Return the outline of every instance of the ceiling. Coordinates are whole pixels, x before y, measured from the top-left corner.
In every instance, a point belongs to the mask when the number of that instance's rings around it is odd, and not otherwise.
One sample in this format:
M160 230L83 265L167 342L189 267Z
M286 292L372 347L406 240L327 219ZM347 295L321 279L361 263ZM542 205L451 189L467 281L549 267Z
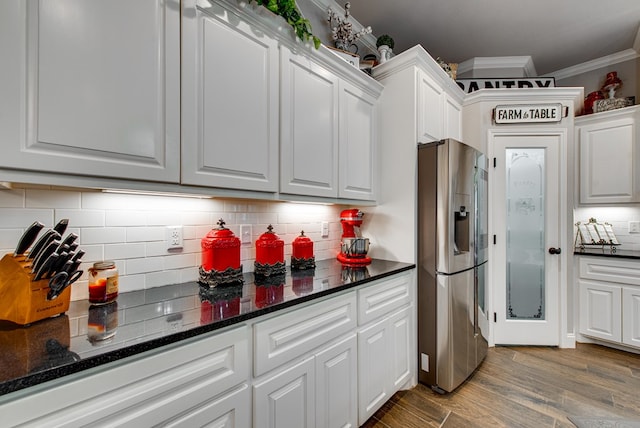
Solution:
M435 58L440 57L447 62L460 63L475 57L530 56L538 75L551 74L556 71L633 48L640 25L640 0L525 0L350 0L352 16L364 26L371 26L375 36L388 34L395 39L394 53L399 53L419 43Z

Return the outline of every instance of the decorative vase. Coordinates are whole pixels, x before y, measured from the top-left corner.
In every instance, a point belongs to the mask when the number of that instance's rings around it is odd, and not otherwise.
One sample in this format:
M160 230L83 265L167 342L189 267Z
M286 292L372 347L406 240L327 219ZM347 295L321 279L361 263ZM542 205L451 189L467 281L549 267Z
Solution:
M390 59L390 56L392 52L392 49L387 45L380 45L378 48L379 56L380 54L379 63L383 63Z

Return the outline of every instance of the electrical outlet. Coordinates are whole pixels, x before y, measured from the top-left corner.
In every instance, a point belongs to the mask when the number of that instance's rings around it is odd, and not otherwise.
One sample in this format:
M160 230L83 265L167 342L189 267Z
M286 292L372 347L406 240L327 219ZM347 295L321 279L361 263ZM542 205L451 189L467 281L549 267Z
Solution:
M629 233L640 233L640 221L629 221L628 224L628 229Z
M252 226L250 225L244 224L246 225L241 225L240 228L241 243L245 244L253 242L252 241Z
M166 231L166 246L167 250L179 249L183 248L183 226L167 226Z
M329 223L326 221L322 221L321 224L321 237L325 238L329 236Z

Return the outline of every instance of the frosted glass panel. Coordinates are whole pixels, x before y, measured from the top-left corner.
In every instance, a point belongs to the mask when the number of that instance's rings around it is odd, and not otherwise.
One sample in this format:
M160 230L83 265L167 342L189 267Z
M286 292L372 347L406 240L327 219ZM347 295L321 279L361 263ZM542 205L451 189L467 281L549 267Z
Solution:
M506 243L507 265L507 300L507 319L526 319L545 320L545 229L544 206L545 148L530 148L528 149L506 149L506 161L507 239Z

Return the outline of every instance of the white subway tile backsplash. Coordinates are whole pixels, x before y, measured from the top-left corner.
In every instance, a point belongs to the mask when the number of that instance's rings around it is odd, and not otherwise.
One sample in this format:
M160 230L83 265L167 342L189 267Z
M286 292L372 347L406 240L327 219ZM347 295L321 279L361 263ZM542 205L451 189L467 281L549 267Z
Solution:
M123 227L105 227L103 228L83 228L81 232L80 239L80 244L99 244L118 243L125 242L126 234L126 229Z
M79 280L71 285L71 300L84 300L88 299L88 280Z
M155 272L164 270L163 257L147 257L149 258L130 259L125 261L125 267L127 275Z
M104 257L111 260L116 259L122 259L141 258L146 256L146 243L127 243L125 244L106 244L104 247Z
M199 270L197 266L193 266L191 267L185 268L178 270L180 273L180 280L177 282L181 283L193 281L197 281L199 278ZM199 261L198 264L199 266Z
M0 249L4 249L14 251L23 232L23 229L0 229ZM4 251L0 256L0 259L4 253Z
M168 254L167 246L165 241L156 241L152 242L145 242L146 252L146 257L164 256Z
M147 226L147 212L143 211L123 210L110 210L105 212L105 226L109 227L126 226Z
M6 189L4 190L0 190L0 207L7 208L25 208L25 189Z
M25 198L25 207L30 208L60 208L79 209L81 206L81 201L80 192L76 191L40 190L42 189L26 189Z
M80 249L86 252L82 258L83 262L92 264L97 261L101 261L106 259L104 252L104 245L100 244L90 245L80 242L79 249Z
M146 211L146 226L176 225L181 223L181 213L177 211Z
M170 255L164 257L164 269L167 270L186 268L194 265L200 263L200 259L194 254L182 254L178 255Z
M65 218L69 219L69 227L105 227L105 212L101 210L59 209L55 209L55 222Z
M25 228L32 224L35 221L40 221L46 226L52 226L54 221L54 209L39 209L17 208L0 208L0 223L2 228Z
M212 219L211 218L211 214L208 212L199 212L193 211L191 212L184 212L183 211L180 224L185 225L206 225L211 224Z
M125 292L175 283L196 281L199 275L198 268L201 262L201 241L216 225L219 218L224 218L226 225L239 237L240 224L252 224L251 243L241 245L241 261L245 272L254 272L255 242L271 223L276 233L285 241L286 262L289 263L292 240L303 230L315 242L316 260L336 257L340 238L339 213L342 208L337 206L226 199L202 199L106 193L88 190L53 190L45 186L29 186L25 189L0 191L0 250L4 253L12 252L24 229L37 219L50 228L63 217L71 220L67 233L78 233L80 247L85 253L81 267L86 273L72 287L72 300L82 300L88 298L86 270L96 261L115 260L120 274L120 291ZM169 252L165 246L166 225L183 225L183 250ZM320 238L320 221L330 221L330 238Z
M126 229L126 242L137 242L160 241L165 241L166 235L166 227L154 226L152 227L131 227Z
M180 270L166 270L161 272L155 272L149 273L145 275L145 288L152 288L167 285L179 283L181 282L180 277Z
M136 275L119 275L119 279L118 283L119 293L140 290L146 288L147 275L141 274Z

